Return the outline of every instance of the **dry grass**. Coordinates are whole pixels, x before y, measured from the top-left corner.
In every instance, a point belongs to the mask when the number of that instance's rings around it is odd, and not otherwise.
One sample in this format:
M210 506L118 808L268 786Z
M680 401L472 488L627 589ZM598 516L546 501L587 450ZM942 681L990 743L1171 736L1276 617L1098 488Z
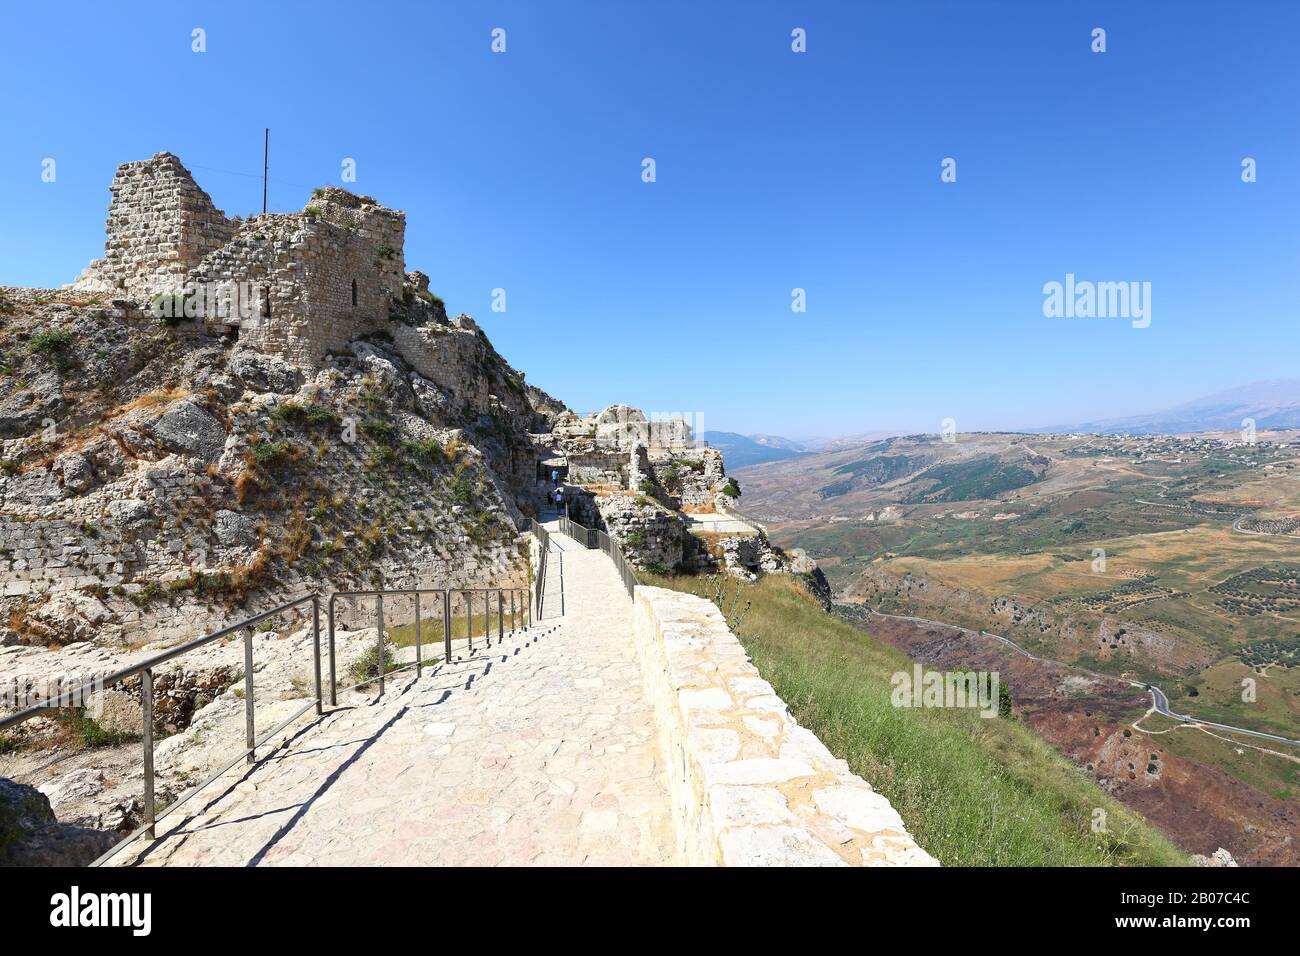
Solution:
M892 707L891 674L911 668L909 658L846 622L828 614L790 579L769 575L755 585L727 585L738 590L737 602L751 602L737 634L761 673L789 705L799 721L892 802L919 843L946 865L1004 866L1127 865L1177 865L1187 863L1185 855L1137 815L1102 792L1091 780L1018 720L986 719L966 709ZM710 598L708 578L677 577L652 581ZM1094 808L1106 809L1109 833L1090 831Z
M179 399L187 397L191 394L189 390L179 387L151 392L140 396L105 412L101 417L101 421L106 422L119 418L133 411L143 408L150 408L170 403Z

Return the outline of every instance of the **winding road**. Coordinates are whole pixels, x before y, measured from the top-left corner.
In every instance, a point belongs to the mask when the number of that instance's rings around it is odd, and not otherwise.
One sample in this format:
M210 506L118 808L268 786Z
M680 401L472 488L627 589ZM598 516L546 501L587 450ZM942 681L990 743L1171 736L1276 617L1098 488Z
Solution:
M1176 713L1170 710L1167 696L1159 687L1119 676L1093 671L1078 665L1047 658L1036 656L1007 637L987 631L977 631L962 626L906 615L889 614L869 609L870 613L881 617L952 629L974 636L988 637L1004 644L1033 661L1057 666L1099 679L1120 681L1135 687L1146 689L1150 694L1154 710L1161 715L1188 725L1209 727L1300 747L1300 740L1278 735L1196 718L1192 715Z

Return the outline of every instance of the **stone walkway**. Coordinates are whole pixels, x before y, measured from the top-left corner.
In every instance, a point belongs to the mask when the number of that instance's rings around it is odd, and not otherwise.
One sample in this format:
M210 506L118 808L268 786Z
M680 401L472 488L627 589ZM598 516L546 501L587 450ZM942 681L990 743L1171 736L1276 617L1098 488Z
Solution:
M427 671L422 679L398 674L380 702L349 707L297 730L273 755L247 773L233 771L160 825L160 841L120 855L116 862L149 865L332 865L661 864L674 862L675 840L665 773L641 671L630 636L631 604L608 557L553 532L552 540L565 551L566 614L486 648L477 642L474 657Z
M758 529L754 525L743 519L730 515L719 513L688 513L684 515L688 522L689 530L693 533L722 533L752 535L757 535Z

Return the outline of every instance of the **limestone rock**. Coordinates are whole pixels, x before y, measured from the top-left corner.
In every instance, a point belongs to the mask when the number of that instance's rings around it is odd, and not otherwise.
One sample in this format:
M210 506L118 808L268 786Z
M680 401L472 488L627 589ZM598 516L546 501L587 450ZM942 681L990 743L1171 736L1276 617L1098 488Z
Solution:
M95 595L79 591L64 591L51 596L44 604L30 612L30 617L44 626L50 639L63 643L72 643L93 640L113 618L112 612Z
M64 488L68 491L79 493L88 489L94 483L94 470L90 463L84 455L76 453L68 453L55 460L54 467L55 473L61 476Z
M374 377L381 389L390 396L399 408L410 409L414 404L414 396L411 386L406 379L405 365L393 355L366 341L355 341L349 346L366 373Z
M103 790L105 785L105 775L102 769L88 767L74 770L40 786L39 791L47 797L53 810L57 811L60 806L72 800L92 797Z
M84 866L108 850L117 840L113 834L97 830L63 824L58 821L45 794L32 787L0 777L0 866Z
M303 373L278 356L241 349L232 354L226 366L248 387L256 391L290 395L301 386L304 380Z
M170 450L209 462L214 461L220 456L226 441L225 429L210 414L191 401L177 401L150 424L150 431L166 447Z
M1207 855L1195 854L1191 856L1192 863L1197 866L1214 867L1235 867L1239 865L1228 850L1224 848L1219 848L1213 854Z
M213 530L220 544L225 548L233 550L253 548L257 546L259 539L256 523L241 513L228 510L218 510L213 517Z

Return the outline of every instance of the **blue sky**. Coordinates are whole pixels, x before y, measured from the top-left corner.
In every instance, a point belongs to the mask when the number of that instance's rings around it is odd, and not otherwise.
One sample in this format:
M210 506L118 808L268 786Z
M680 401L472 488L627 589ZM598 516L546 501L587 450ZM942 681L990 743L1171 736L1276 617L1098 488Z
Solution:
M115 165L166 149L178 154L228 215L260 211L262 127L272 127L270 208L301 209L314 186L339 182L343 159L357 160L357 189L408 213L406 265L425 271L451 311L474 314L509 361L578 411L622 401L650 410L701 413L706 428L807 436L885 429L937 430L947 416L962 430L1028 426L1146 411L1259 378L1296 377L1300 288L1300 131L1295 51L1300 5L1289 2L781 2L262 3L5 3L0 44L0 283L39 286L67 283L102 247L108 188ZM1069 273L1096 281L1150 281L1152 321L1044 318L1042 286ZM808 53L790 51L792 28L806 28ZM957 183L939 181L943 158L957 159ZM792 288L807 289L807 313L790 311ZM1108 52L1092 54L1090 32L1105 27ZM1257 160L1258 182L1241 183L1241 160ZM656 159L657 183L641 182L642 158ZM505 28L507 52L490 52L491 30ZM490 311L492 289L506 289L507 313ZM43 158L57 160L57 182L41 182ZM206 30L207 53L191 52L193 28Z

